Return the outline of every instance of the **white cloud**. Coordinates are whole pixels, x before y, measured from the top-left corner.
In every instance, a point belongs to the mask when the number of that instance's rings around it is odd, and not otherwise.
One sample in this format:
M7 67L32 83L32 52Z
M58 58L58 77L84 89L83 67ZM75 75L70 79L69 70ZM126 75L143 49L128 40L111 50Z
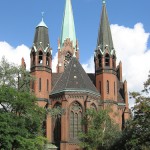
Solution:
M128 87L129 91L141 91L141 90L143 87L143 82L147 79L148 75L148 71L150 70L150 65L149 61L150 55L150 51L148 51L147 44L149 36L149 33L146 33L141 23L137 23L134 27L135 28L128 28L123 26L115 25L111 25L111 27L113 39L114 46L116 50L117 56L117 61L120 61L121 59L123 66L123 78L128 80Z
M94 56L90 56L92 57L86 62L88 63L82 64L82 66L87 73L94 73L95 72L94 69Z
M52 60L52 72L56 72L56 68L58 61L58 54L57 52Z
M22 44L23 45L18 46L15 48L11 46L11 45L4 41L5 42L0 42L0 61L2 57L5 56L5 57L9 62L14 63L18 65L21 65L21 61L22 57L24 57L28 71L30 67L30 49L26 46Z
M112 34L114 46L116 50L117 58L117 62L122 61L123 67L123 77L125 81L125 78L128 82L128 90L131 91L140 91L143 87L143 82L147 79L148 73L150 69L150 50L148 50L147 45L148 39L150 34L145 32L144 28L142 24L143 23L138 23L132 28L127 27L123 26L120 26L116 24L115 25L111 25ZM23 56L25 60L27 65L27 69L31 68L30 67L30 49L26 46L22 44L22 45L18 46L15 48L6 42L0 42L0 60L2 56L4 56L9 60L7 61L15 63L19 65L20 65L22 56ZM94 60L92 55L87 62L82 64L82 65L86 72L93 73L94 73ZM58 54L56 53L52 61L52 68L53 72L56 72L57 56ZM131 105L133 105L133 102L130 102Z
M135 24L134 28L124 27L126 26L120 26L116 24L115 25L111 25L111 28L114 46L116 50L117 58L117 62L122 61L123 67L123 77L124 81L126 79L128 83L128 91L141 91L143 88L143 84L146 80L148 76L148 73L150 69L150 51L147 46L148 44L148 39L150 34L145 32L144 28L142 23L139 23ZM82 64L87 73L94 69L92 58L90 58L88 62L86 64ZM129 100L130 106L130 107L134 105L134 102Z

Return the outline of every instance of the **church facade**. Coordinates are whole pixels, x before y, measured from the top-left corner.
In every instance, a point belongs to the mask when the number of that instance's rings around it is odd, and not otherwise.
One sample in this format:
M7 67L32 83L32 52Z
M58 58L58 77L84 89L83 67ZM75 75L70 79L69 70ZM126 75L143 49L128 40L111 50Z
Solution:
M109 105L113 111L110 114L111 118L115 120L119 125L121 130L122 129L126 120L130 117L130 113L128 103L127 82L122 80L122 63L116 64L116 55L114 47L109 23L107 14L105 1L103 1L100 25L99 28L97 41L96 50L93 50L94 54L95 73L86 73L82 67L79 61L79 49L78 42L76 38L75 28L72 7L71 0L66 0L64 15L61 34L60 38L58 42L58 58L57 71L56 73L52 72L52 49L50 45L48 32L48 28L44 22L43 19L35 29L35 34L33 44L31 49L30 58L30 63L31 73L36 79L31 85L32 90L35 94L38 99L39 106L52 109L52 108L61 107L65 112L59 117L52 117L48 114L46 117L46 122L45 126L46 130L46 136L49 142L54 144L58 146L60 150L75 150L79 149L78 142L78 132L82 130L81 119L83 115L86 110L92 108L98 111L100 109L106 109Z

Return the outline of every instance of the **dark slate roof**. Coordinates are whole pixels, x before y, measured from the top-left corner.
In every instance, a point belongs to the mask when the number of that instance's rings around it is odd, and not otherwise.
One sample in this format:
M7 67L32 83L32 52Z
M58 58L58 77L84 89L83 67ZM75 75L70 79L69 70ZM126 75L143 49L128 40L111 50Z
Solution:
M124 91L123 86L123 82L120 82L118 79L117 81L117 88L118 86L117 92L118 96L117 94L117 101L121 103L122 103L126 102L124 100L124 93L123 89Z
M104 2L102 10L101 19L99 30L97 42L97 47L100 46L101 50L104 51L106 45L108 45L109 50L112 50L114 48L112 38L110 27L110 25L108 19L106 8L106 4Z
M50 95L52 95L63 92L83 92L93 94L97 96L101 96L100 95L96 88L84 70L81 65L75 57L73 57L67 67L64 72L60 77L57 82L54 86Z
M88 73L89 78L90 78L94 85L95 85L95 74L93 73Z
M45 26L37 26L35 32L34 40L34 44L36 47L37 49L41 44L44 50L45 48L49 46L47 45L50 45L49 41L48 28Z
M52 73L52 89L54 86L55 85L62 74L63 73Z

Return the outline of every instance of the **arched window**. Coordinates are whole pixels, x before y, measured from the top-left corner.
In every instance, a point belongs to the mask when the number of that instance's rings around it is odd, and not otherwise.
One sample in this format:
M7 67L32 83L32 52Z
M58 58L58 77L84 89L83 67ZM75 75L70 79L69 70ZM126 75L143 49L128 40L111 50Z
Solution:
M49 80L47 78L47 91L49 91Z
M112 61L112 67L115 68L116 64L116 58L113 54Z
M65 68L66 68L66 67L69 63L72 57L72 56L68 51L65 56L64 64Z
M98 56L99 63L99 67L102 67L102 55L100 53Z
M39 78L39 91L41 91L41 86L42 88L41 84L42 84L41 78Z
M49 66L50 64L50 55L51 54L47 53L46 58L46 65Z
M106 88L107 88L106 91L107 89L107 94L109 94L109 81L107 79Z
M56 145L60 145L59 144L61 140L61 117L59 116L55 116L53 119L53 124L54 122L53 126L54 125L53 135L54 137L54 141ZM54 109L57 108L61 108L61 104L57 103L54 107Z
M105 66L110 66L110 58L109 54L106 54L105 57Z
M115 90L116 86L114 81L114 96L116 92L116 88Z
M35 65L35 52L32 52L32 65Z
M39 59L38 60L39 64L42 64L43 62L43 52L41 50L39 53Z
M81 123L82 113L82 109L81 105L77 102L75 102L71 105L70 110L70 120L69 118L70 122L70 139L74 140L72 139L77 139L78 137L79 132L82 130Z

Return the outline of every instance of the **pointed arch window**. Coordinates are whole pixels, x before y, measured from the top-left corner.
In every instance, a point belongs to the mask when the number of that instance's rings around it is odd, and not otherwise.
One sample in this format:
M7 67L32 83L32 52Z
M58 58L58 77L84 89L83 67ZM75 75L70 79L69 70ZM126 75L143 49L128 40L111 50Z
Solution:
M35 65L35 52L33 50L32 55L32 65Z
M39 91L41 91L41 85L42 83L41 78L39 78Z
M72 57L71 53L69 52L67 52L65 56L64 64L65 68L66 68L66 67L69 63Z
M106 91L108 95L109 93L109 81L107 79L106 88L107 88Z
M41 51L39 52L39 56L38 60L39 64L42 64L43 62L43 52Z
M46 65L49 66L50 64L50 54L48 52L46 55Z
M47 78L47 91L49 91L49 80Z
M81 124L82 114L82 109L81 105L77 102L75 102L71 105L70 110L70 120L69 118L70 122L70 139L75 140L73 139L78 139L78 135L80 131L81 133L82 128Z
M61 117L60 116L56 116L54 117L53 118L53 124L54 122L53 127L54 127L53 134L54 138L53 136L54 140L54 141L57 145L61 140ZM60 103L56 103L54 107L55 108L59 108L57 109L61 108L61 104Z
M108 66L109 68L110 64L110 58L109 54L106 54L105 57L105 66Z
M112 61L112 67L115 68L116 64L116 58L113 54Z
M100 53L98 56L99 63L99 67L102 67L102 55Z

